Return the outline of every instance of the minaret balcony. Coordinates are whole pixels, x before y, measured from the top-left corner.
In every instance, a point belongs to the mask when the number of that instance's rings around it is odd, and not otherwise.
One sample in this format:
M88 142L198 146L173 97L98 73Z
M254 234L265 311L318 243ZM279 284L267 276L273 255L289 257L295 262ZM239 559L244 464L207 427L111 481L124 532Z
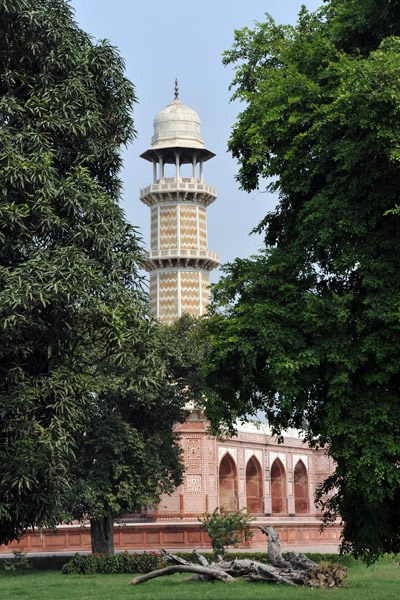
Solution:
M149 185L140 190L140 200L145 204L150 207L156 204L171 202L191 202L200 204L206 207L213 203L217 197L216 188L192 178L185 178L177 179L175 176Z
M162 249L152 250L147 253L147 269L151 271L158 268L175 267L187 267L202 268L209 271L219 266L220 262L220 255L207 249L187 249L177 248L175 249Z

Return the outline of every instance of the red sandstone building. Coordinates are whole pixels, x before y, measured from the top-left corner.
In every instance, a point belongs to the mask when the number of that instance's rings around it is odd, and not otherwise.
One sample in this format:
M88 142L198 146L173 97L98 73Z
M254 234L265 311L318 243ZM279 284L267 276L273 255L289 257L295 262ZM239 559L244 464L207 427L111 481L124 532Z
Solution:
M220 506L232 511L244 507L255 517L254 536L249 542L244 542L243 547L265 547L266 539L257 528L256 524L273 525L280 535L283 548L314 546L337 548L340 534L339 523L320 533L320 518L314 504L315 489L333 470L332 460L321 450L312 450L300 441L295 431L286 432L283 444L278 444L265 423L250 423L237 427L237 437L222 442L208 435L206 422L201 412L187 407L188 419L177 428L184 451L185 469L184 484L170 496L165 496L156 510L145 510L141 514L128 516L115 526L115 549L200 548L209 547L208 539L197 517ZM208 249L206 209L216 198L216 189L204 182L203 164L216 155L204 147L198 114L179 101L177 86L174 100L155 117L151 148L141 155L153 164L153 182L140 191L140 200L151 208L151 244L147 265L150 276L151 309L155 317L169 323L186 312L198 316L203 314L208 303L209 272L219 264L219 256ZM35 552L91 550L89 527L61 525L56 531L33 532L26 535L20 543L0 548L3 553L19 547ZM188 163L192 165L192 177L180 177L180 166ZM175 176L164 178L164 166L169 163L175 164Z

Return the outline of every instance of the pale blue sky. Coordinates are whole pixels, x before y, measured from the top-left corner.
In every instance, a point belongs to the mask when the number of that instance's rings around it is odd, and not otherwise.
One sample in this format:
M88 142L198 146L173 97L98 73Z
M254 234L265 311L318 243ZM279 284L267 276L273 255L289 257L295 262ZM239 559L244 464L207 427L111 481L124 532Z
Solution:
M228 88L233 76L233 68L222 66L221 53L232 46L234 30L245 26L252 27L254 21L262 21L266 12L270 13L277 22L285 24L295 22L302 3L313 11L322 4L322 0L198 0L197 2L178 0L70 0L79 26L97 39L107 38L118 48L126 63L126 76L134 83L139 102L134 111L135 126L138 134L136 139L124 153L124 168L122 174L124 185L124 208L129 221L139 227L146 246L149 240L150 222L150 209L139 201L139 189L152 181L152 165L138 156L150 146L154 116L173 99L174 79L179 78L180 100L199 113L206 147L216 153L216 157L204 164L204 181L217 188L218 198L208 210L208 248L219 253L223 262L231 261L237 256L246 257L257 252L261 242L258 236L249 236L249 232L275 204L276 198L266 193L247 193L240 191L234 177L237 171L236 162L227 151L227 140L240 108L240 103L229 103L230 93ZM213 271L212 281L218 280L218 273Z

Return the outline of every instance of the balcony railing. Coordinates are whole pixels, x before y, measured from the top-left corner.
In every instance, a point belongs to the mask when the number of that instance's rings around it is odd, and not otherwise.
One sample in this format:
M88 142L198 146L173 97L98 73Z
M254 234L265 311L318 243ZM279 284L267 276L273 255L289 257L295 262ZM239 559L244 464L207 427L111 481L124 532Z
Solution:
M141 201L150 206L157 202L162 201L162 195L165 194L165 200L169 199L170 194L184 193L187 197L185 199L199 202L207 206L214 202L217 196L216 188L205 183L189 178L184 178L188 180L178 180L175 178L156 182L140 190L140 197Z
M214 262L220 264L220 256L216 253L207 249L187 249L177 248L175 249L162 249L152 250L147 253L147 258L151 260L164 259L172 259L185 258L197 260L201 260L201 259Z
M153 192L157 193L161 191L191 191L206 192L209 194L216 196L216 188L205 183L202 183L198 181L177 181L174 177L172 181L168 181L166 180L159 182L151 184L140 190L140 197L141 197Z

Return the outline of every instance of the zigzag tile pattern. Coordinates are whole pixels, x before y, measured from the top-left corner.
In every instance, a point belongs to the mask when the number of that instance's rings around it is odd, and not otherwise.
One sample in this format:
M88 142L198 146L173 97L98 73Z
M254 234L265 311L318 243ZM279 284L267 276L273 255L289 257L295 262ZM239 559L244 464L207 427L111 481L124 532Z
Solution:
M174 320L178 318L178 276L176 272L159 273L159 318L163 321L170 323Z
M196 249L198 245L197 232L197 225L196 206L188 206L180 205L180 244L181 248L186 249Z
M157 298L158 294L157 285L157 274L155 273L150 273L150 306L152 315L155 317L157 316Z
M170 249L177 248L177 209L175 205L171 207L160 207L160 249Z
M210 295L209 286L210 284L209 279L209 275L202 272L201 277L201 295L202 305L203 315L206 311L206 308L210 301Z
M157 249L158 243L158 212L157 208L153 208L151 211L151 249L153 250Z
M200 300L199 277L198 272L182 272L181 273L181 313L188 313L196 316L200 316Z
M207 249L207 227L206 214L206 210L202 208L199 208L199 233L200 249Z

